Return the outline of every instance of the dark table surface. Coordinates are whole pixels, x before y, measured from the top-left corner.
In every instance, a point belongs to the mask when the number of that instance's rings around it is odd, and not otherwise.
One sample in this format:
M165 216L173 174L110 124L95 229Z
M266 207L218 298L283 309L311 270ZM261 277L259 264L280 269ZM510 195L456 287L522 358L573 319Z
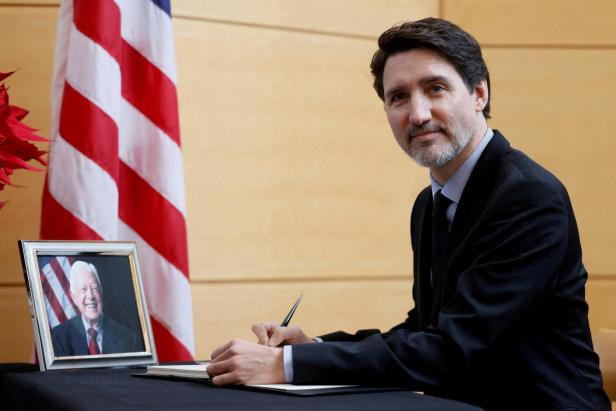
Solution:
M2 364L0 368L0 410L130 410L140 409L157 410L299 410L401 410L476 411L480 408L453 401L418 394L408 391L395 391L343 394L303 397L267 392L260 392L237 388L218 388L201 382L142 378L136 378L131 375L142 371L131 369L86 369L39 372L36 367L26 364Z

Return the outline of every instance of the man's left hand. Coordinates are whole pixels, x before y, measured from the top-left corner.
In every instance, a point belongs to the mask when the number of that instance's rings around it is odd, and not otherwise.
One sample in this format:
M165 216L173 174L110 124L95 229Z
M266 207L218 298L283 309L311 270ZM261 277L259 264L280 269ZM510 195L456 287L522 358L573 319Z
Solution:
M235 339L215 350L211 356L212 360L207 368L207 372L211 378L214 385L245 384L261 384L284 383L283 354L282 348L259 345L242 340Z

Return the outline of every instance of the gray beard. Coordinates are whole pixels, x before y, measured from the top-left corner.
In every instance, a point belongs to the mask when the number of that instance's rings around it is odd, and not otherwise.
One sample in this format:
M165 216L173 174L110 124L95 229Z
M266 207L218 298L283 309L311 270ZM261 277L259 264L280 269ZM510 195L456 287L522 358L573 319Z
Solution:
M460 154L468 145L471 139L472 133L468 133L468 135L463 135L459 137L454 136L448 140L448 144L444 147L439 147L439 150L435 152L431 150L432 146L417 150L412 150L410 154L413 159L421 166L430 168L434 167L438 168L448 163Z

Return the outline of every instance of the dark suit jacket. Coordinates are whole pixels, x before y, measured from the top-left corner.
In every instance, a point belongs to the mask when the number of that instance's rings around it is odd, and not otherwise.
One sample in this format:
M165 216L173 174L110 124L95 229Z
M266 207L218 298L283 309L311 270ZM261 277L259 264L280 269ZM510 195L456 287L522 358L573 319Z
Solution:
M593 351L589 329L584 291L587 274L581 260L581 248L575 219L567 192L556 178L522 153L513 149L499 131L495 135L482 154L465 188L452 224L441 279L432 290L430 283L432 194L429 187L420 193L414 205L411 220L411 234L414 258L413 308L405 321L386 333L368 329L353 335L339 332L323 336L325 343L295 345L292 350L294 383L360 383L395 384L437 395L463 400L489 409L544 410L558 409L610 410L609 402L603 390L597 355Z
M67 356L88 355L88 350L86 334L80 314L76 315L69 320L53 328L51 332L54 351L56 356ZM140 352L144 350L143 342L139 339L135 333L123 325L115 321L108 316L104 316L102 325L103 333L102 354L133 352Z

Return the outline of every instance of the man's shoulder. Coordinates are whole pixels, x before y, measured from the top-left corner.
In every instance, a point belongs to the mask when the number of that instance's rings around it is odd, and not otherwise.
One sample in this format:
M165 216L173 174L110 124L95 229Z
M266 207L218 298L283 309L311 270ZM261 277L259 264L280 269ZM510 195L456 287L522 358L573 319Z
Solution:
M521 150L511 147L503 135L495 130L495 136L497 140L505 143L500 145L500 149L495 153L490 154L490 151L486 150L488 156L491 155L494 157L490 162L490 168L484 171L484 175L488 174L495 178L499 185L511 188L513 186L530 190L549 190L557 193L562 194L566 191L561 181L551 172Z
M103 321L104 333L109 331L114 333L119 336L133 336L135 333L124 325L116 321L112 318L106 315Z
M78 331L77 325L79 320L80 320L79 315L76 315L52 328L51 333L56 336L65 335Z

